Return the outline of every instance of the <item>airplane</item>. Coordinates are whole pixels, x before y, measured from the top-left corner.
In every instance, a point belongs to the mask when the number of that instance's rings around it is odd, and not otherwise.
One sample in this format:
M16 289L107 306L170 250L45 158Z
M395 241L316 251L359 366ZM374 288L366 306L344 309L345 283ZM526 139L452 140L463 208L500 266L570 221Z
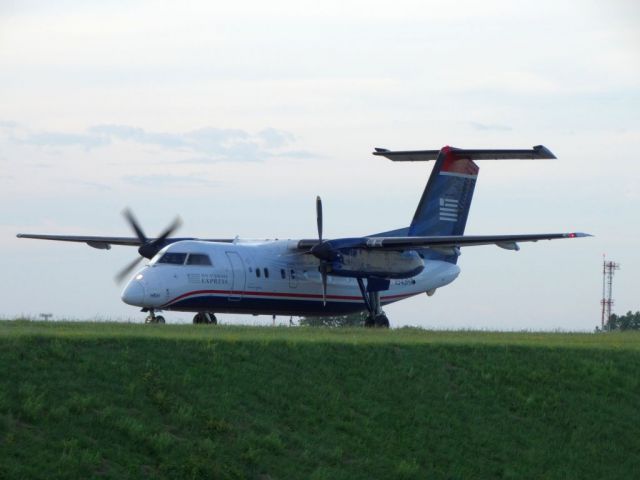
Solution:
M179 216L157 238L148 238L130 210L122 212L136 236L124 237L17 234L19 238L80 242L98 249L110 249L112 245L136 246L140 255L116 276L117 281L125 280L143 258L151 260L128 281L120 297L124 302L148 312L146 323L164 323L165 319L157 311L195 312L193 323L217 323L216 313L231 313L297 316L334 316L366 311L365 327L389 327L389 320L383 310L386 305L424 293L430 296L456 279L461 271L457 263L462 247L492 244L504 249L517 251L521 242L585 237L592 236L581 232L561 233L500 235L464 235L465 228L479 171L476 160L555 159L555 154L540 144L530 149L464 149L446 146L439 150L398 151L376 148L372 155L385 157L393 162L436 161L410 225L399 229L357 237L324 239L321 197L316 198L317 238L292 240L260 240L179 238L171 236L181 223Z

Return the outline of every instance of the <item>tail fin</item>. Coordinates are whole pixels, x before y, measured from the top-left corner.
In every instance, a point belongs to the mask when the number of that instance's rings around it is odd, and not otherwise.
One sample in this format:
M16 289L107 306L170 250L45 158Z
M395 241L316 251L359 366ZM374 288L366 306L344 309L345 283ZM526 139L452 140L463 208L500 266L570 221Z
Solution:
M429 236L462 235L464 232L479 170L478 166L468 157L453 148L446 146L439 152L437 159L415 213L408 232L409 236Z
M393 151L377 148L373 155L383 156L393 161L420 161L437 160L407 232L408 236L440 236L463 235L466 225L479 170L474 160L541 159L553 159L557 158L546 147L539 145L529 149L522 150L506 149L462 149L446 146L440 150L404 151ZM457 254L450 251L439 252L432 249L422 251L425 258L438 259L457 263Z

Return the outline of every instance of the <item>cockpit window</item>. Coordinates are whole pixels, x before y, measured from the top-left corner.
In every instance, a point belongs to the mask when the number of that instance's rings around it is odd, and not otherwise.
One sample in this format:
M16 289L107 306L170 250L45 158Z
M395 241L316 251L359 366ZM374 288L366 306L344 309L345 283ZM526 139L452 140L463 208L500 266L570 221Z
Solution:
M167 252L159 259L158 263L169 264L180 265L184 264L187 254L185 253Z
M212 265L211 261L208 255L204 254L190 253L187 259L187 265L203 265L208 266Z

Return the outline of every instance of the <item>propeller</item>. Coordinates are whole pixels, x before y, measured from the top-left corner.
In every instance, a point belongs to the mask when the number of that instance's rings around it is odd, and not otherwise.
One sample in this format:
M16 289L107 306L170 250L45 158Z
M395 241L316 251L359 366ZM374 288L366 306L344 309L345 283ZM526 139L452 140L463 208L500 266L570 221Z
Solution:
M329 268L328 264L326 262L326 247L322 249L323 242L322 238L323 224L323 216L322 201L320 196L317 196L316 200L316 204L317 226L319 243L311 249L311 253L320 260L319 270L322 277L323 306L326 306L327 280L327 276Z
M141 244L138 250L140 256L126 266L116 275L115 279L118 283L122 282L139 263L144 258L152 259L165 245L165 240L175 231L181 226L182 222L180 217L176 217L172 223L155 239L149 240L144 233L139 223L131 211L128 208L123 211L123 215L135 233Z
M316 201L317 228L318 231L319 243L322 243L323 217L322 205L322 201L320 196L317 196Z

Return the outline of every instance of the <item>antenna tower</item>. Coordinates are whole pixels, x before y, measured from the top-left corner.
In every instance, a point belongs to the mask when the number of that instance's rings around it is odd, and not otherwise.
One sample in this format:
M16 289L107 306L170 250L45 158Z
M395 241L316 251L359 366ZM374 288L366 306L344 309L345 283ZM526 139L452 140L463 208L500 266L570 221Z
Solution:
M613 278L615 271L620 269L620 264L612 261L607 261L605 255L603 255L603 273L602 296L601 304L602 308L601 327L604 331L604 329L610 330L610 324L611 312L614 301L612 297L612 290Z

